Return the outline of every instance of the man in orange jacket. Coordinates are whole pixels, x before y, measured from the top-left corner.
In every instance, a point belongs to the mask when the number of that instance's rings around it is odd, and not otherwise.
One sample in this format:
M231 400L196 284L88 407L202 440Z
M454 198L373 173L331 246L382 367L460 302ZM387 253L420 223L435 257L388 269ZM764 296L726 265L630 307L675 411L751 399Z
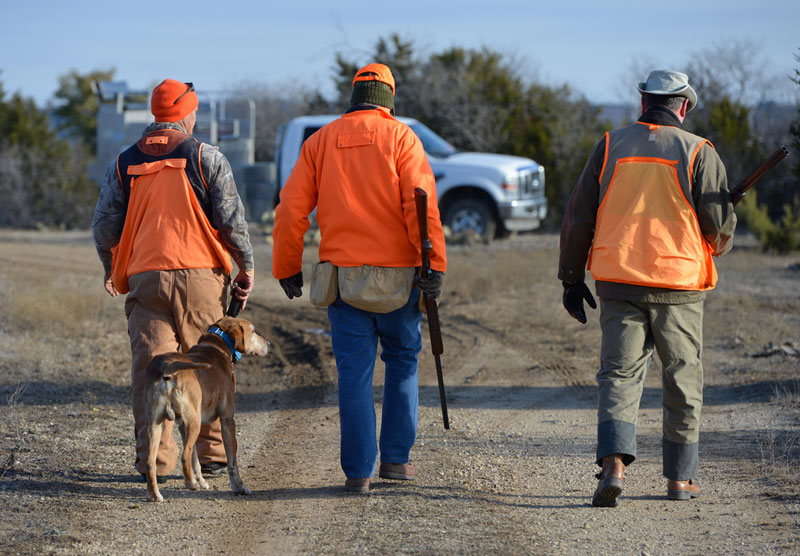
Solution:
M601 367L596 376L599 387L596 464L603 466L592 502L596 506L617 506L625 468L635 460L637 415L647 366L655 348L662 363L663 401L663 468L669 499L687 500L698 496L698 446L703 377L701 358L703 303L705 292L713 288L718 279L712 258L730 251L736 220L728 189L725 169L711 142L682 130L685 117L698 101L685 73L657 69L637 86L642 96L642 115L635 124L606 134L593 151L567 205L561 232L561 253L558 275L564 286L563 303L570 315L585 324L584 299L594 308L596 303L584 281L587 259L601 303Z
M211 325L224 315L232 256L238 267L236 295L246 303L254 282L253 255L243 208L228 160L216 147L200 142L191 136L195 124L198 99L192 84L167 79L154 88L150 105L156 121L146 128L140 140L117 157L109 166L95 211L92 227L95 244L105 272L104 287L111 296L127 293L125 307L132 352L132 405L135 422L136 450L136 470L145 475L148 456L144 391L147 365L154 355L179 349L188 350ZM202 426L196 447L204 475L221 473L227 466L219 419ZM171 433L173 423L166 421L156 461L160 481L175 468L177 457L177 447Z
M416 437L418 404L417 356L421 348L419 297L421 288L430 298L438 297L446 264L444 237L438 211L435 181L422 145L410 128L393 118L395 83L389 68L381 64L370 64L358 70L354 78L350 109L340 118L323 127L305 141L299 159L281 193L274 226L273 273L290 299L302 294L303 279L302 268L303 236L309 226L308 215L316 208L320 234L319 259L333 267L332 297L319 305L327 305L338 372L342 468L346 476L345 490L366 494L378 459L372 381L378 341L386 367L380 440L380 478L412 480L416 472L408 457ZM416 186L428 192L428 228L433 247L431 258L432 276L415 282L415 268L421 264L421 249L414 195ZM312 302L315 290L324 286L312 283Z

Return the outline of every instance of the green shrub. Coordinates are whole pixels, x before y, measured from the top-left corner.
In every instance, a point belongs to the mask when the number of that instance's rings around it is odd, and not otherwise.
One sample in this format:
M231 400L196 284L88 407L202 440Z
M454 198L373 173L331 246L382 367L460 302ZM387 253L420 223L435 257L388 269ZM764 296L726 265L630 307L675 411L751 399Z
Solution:
M761 244L765 251L775 251L779 253L786 253L800 248L800 212L790 204L784 204L782 218L776 222L770 218L766 206L757 204L757 193L751 191L737 206L736 210L738 218Z

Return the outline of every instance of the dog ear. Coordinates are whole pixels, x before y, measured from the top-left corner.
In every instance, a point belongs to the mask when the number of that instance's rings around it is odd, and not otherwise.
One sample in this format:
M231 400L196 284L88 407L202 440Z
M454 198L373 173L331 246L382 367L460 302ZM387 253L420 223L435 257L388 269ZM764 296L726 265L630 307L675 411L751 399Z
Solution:
M242 353L246 353L245 338L245 332L243 326L237 321L233 326L231 326L227 332L228 336L233 340L234 344L236 350Z

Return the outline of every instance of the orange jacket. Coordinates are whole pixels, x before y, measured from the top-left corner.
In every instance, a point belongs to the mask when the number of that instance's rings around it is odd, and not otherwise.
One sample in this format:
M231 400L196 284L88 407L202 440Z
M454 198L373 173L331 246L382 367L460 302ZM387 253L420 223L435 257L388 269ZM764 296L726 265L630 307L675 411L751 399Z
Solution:
M280 279L295 275L302 270L303 236L309 226L308 215L316 208L321 237L319 259L344 268L366 265L382 267L415 267L421 265L420 238L413 190L418 186L428 193L428 232L432 243L431 268L446 272L445 242L440 219L434 178L420 141L409 127L397 121L385 109L350 111L322 128L305 141L298 160L281 193L273 233L274 242L272 263L274 277Z
M606 158L600 178L601 201L597 213L596 229L588 266L595 280L683 290L707 290L715 287L717 275L712 258L713 248L703 237L693 204L686 198L684 191L691 191L693 162L702 145L711 144L706 140L675 127L638 123L606 135Z
M121 240L112 250L112 280L119 293L129 293L128 277L145 271L208 268L223 268L226 274L231 272L232 264L229 254L199 203L187 176L187 159L199 156L199 144L186 142L181 148L160 157L138 156L139 164L126 165L119 160L128 160L132 157L120 155L117 166L120 175L130 179L130 195ZM141 141L168 141L169 133L153 133L144 137ZM187 157L180 156L185 151L192 151ZM142 162L149 157L152 161Z

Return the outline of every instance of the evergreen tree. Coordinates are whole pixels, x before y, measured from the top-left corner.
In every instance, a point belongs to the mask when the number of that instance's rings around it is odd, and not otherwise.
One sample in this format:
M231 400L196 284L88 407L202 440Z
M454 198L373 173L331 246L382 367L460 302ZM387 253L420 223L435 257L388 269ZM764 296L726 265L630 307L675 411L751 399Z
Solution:
M54 112L57 119L57 129L65 132L85 145L92 154L96 153L97 116L99 108L99 101L94 91L93 82L111 81L114 77L115 69L106 70L95 70L83 75L75 69L59 77L59 87L54 96L61 102Z
M90 226L93 205L97 192L88 179L85 159L75 152L66 141L59 139L51 129L47 115L37 108L33 100L16 93L6 101L5 95L0 82L0 227L20 227L53 226L69 228Z

